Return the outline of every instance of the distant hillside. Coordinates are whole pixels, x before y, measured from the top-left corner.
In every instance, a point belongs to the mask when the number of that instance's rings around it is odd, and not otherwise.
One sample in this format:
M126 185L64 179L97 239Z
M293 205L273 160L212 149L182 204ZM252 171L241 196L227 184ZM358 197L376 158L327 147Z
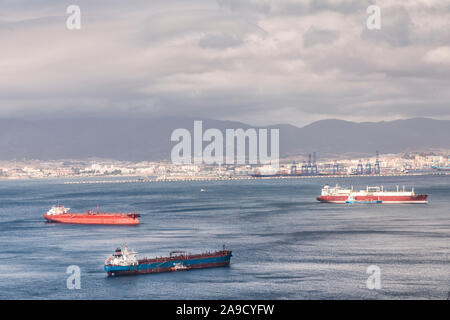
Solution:
M95 157L135 161L169 159L171 149L174 144L170 140L171 132L177 128L186 128L192 131L194 119L175 117L153 119L77 119L39 120L33 121L0 119L0 160L26 159L80 159ZM338 120L326 120L318 121L301 128L284 124L271 126L271 128L280 128L280 152L282 156L306 154L315 151L319 154L335 154L351 152L365 154L374 154L377 149L383 153L388 153L436 148L450 148L450 121L421 118L385 122L368 122L360 123ZM233 129L240 128L247 129L252 126L237 122L205 119L203 128Z
M335 154L351 152L365 154L372 154L377 150L383 153L394 153L406 151L428 150L434 148L450 148L450 120L438 120L423 118L412 119L383 122L365 122L359 123L340 120L321 120L301 128L292 129L280 139L285 155L316 151L323 154Z

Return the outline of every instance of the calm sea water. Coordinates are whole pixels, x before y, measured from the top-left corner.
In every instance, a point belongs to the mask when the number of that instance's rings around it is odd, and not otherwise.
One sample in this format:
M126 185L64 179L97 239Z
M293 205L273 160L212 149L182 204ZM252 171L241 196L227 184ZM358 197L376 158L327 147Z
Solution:
M375 177L348 179L285 179L281 180L120 184L64 185L62 180L42 181L0 181L0 299L446 299L450 289L450 177L418 177L384 178ZM103 269L104 259L123 242L147 256L166 255L172 250L186 250L192 252L220 249L223 243L233 251L231 267L124 277L107 277ZM430 203L426 205L338 205L317 203L315 199L324 183L361 186L382 184L393 189L397 185L415 186L416 192L430 194ZM57 200L76 211L94 209L98 203L107 211L131 211L135 209L142 215L140 226L82 226L45 223L42 216ZM370 290L366 288L367 268L376 264L381 270L381 290ZM68 290L66 268L74 264L81 268L81 290Z

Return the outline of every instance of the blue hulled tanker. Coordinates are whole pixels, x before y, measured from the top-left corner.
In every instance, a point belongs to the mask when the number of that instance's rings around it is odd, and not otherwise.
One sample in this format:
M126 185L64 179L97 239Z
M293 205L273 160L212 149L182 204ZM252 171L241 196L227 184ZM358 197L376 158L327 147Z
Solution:
M161 257L137 259L137 251L128 250L127 245L122 249L118 247L112 255L106 259L104 269L109 276L142 274L168 272L189 270L194 269L229 266L232 253L232 251L223 249L219 251L211 252L206 252L198 254L188 254L182 251L172 251L168 257Z

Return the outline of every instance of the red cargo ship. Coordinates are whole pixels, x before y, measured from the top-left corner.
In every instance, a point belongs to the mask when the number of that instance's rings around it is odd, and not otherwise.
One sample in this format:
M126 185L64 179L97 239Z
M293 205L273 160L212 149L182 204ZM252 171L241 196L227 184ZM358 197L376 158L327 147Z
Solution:
M109 225L135 225L139 224L139 219L137 218L141 216L135 212L133 213L110 213L100 212L97 207L97 211L89 210L84 213L73 213L69 212L70 208L66 208L58 203L50 209L44 216L47 222L71 224L86 224Z
M347 203L351 199L357 202L378 201L382 201L379 203L390 204L400 204L407 203L424 204L428 203L428 195L424 194L415 194L414 189L410 191L401 190L397 187L397 191L388 191L384 190L384 187L368 187L364 190L357 191L352 188L342 188L337 185L333 188L328 185L324 185L321 195L316 199L321 202L334 203Z

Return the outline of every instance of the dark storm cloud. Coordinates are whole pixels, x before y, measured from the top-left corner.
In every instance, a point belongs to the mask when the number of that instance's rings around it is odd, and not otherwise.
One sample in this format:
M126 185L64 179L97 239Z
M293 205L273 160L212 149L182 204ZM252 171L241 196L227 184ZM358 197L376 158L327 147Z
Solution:
M352 13L363 10L364 11L370 4L374 4L369 0L216 0L220 7L228 9L232 11L245 11L253 13L272 14L286 14L305 15L318 13L324 11L332 11L342 13Z
M323 43L326 44L330 44L335 40L339 38L339 32L331 30L325 30L317 29L313 27L310 27L304 35L304 43L305 47L309 47L314 46L314 45Z
M271 0L262 0L258 1L252 0L216 0L220 7L229 9L232 11L240 11L245 10L243 11L262 13L269 13L271 9Z
M450 78L450 9L444 1L426 0L409 1L393 0L364 1L342 0L299 1L293 0L210 0L128 1L76 1L82 12L82 29L77 31L67 31L65 24L67 3L47 0L27 1L0 1L0 36L2 43L0 54L0 117L42 117L79 115L150 116L173 115L230 119L257 124L282 123L302 124L327 117L360 120L421 116L450 117ZM382 29L374 31L366 28L367 6L374 3L381 6L382 12Z
M225 49L226 48L239 46L239 45L243 44L243 40L237 36L232 34L208 34L199 40L199 46L205 48Z
M403 8L392 8L391 10L387 10L382 17L382 28L376 32L365 28L362 33L362 38L366 40L371 40L375 42L385 42L394 47L404 47L411 44L412 36L415 27L407 11Z

